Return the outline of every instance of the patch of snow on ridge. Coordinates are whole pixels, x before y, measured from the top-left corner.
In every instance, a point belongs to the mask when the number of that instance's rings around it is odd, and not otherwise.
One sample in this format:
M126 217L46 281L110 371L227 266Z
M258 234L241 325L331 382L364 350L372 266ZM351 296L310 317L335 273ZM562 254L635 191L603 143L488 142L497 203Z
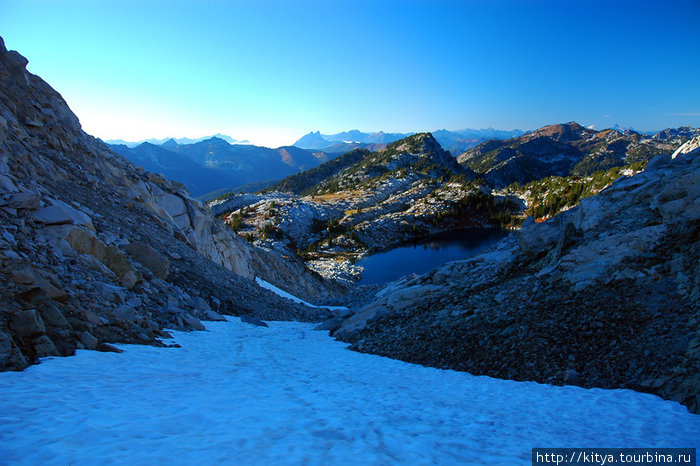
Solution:
M700 136L696 136L690 140L680 146L672 155L672 159L675 159L677 156L692 152L700 147Z
M290 300L297 303L305 305L309 307L314 308L328 309L334 311L345 311L349 308L341 306L319 306L311 304L281 289L265 281L258 277L256 277L255 280L258 285L262 287L271 291L279 296Z
M22 372L0 372L0 464L91 464L109 462L124 464L531 464L531 447L586 445L606 447L637 447L641 445L688 448L700 446L700 416L692 415L680 404L632 391L561 387L472 376L467 373L435 369L351 351L308 324L272 321L267 329L235 321L208 323L209 332L172 332L181 348L119 345L126 352L119 354L79 350L74 358L48 358Z

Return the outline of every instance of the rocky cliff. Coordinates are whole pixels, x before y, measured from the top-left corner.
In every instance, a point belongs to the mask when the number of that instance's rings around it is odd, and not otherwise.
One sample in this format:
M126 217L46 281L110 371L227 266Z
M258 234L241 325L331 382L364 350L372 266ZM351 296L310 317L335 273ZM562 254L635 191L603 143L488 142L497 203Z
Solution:
M255 285L254 278L259 277L315 302L333 292L333 287L295 261L270 251L256 249L229 231L212 216L208 208L189 196L184 186L138 168L83 131L77 119L60 95L41 79L26 71L27 60L15 51L7 51L0 38L0 295L0 369L21 369L41 356L71 354L75 348L110 349L106 342L156 342L163 328L203 329L200 319L220 319L220 313L252 315L263 318L314 320L328 315L327 311L294 304Z
M645 171L631 177L623 177L596 196L582 200L580 205L538 225L529 218L518 233L512 234L496 248L473 259L446 264L425 275L408 277L386 287L375 300L344 321L334 333L338 338L353 343L353 348L422 364L509 379L609 388L621 387L650 392L685 404L692 412L700 412L700 209L700 138L694 138L677 151L674 158L661 154L650 161Z

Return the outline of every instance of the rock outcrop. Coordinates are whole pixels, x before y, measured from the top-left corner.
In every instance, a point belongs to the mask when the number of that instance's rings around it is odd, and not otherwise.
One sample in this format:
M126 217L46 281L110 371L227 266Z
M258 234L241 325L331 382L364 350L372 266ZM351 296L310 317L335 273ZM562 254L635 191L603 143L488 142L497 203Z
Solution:
M0 369L21 369L42 356L71 354L76 348L112 350L108 342L157 343L157 338L168 335L161 328L202 329L201 320L221 319L221 314L249 315L264 319L318 320L329 315L327 310L310 308L283 299L256 285L253 278L258 277L314 302L333 293L335 289L297 261L289 260L274 252L259 250L232 233L211 215L210 209L191 197L182 185L140 169L82 130L78 120L61 96L40 78L26 71L27 60L16 52L6 50L0 38Z
M407 277L390 285L338 327L333 335L352 344L354 349L433 366L510 379L609 388L629 388L653 393L685 404L692 412L700 412L700 206L700 149L680 151L674 159L665 154L651 160L643 173L621 178L599 194L582 200L580 205L538 225L529 218L519 232L513 234L489 252L469 260L449 263L421 276Z

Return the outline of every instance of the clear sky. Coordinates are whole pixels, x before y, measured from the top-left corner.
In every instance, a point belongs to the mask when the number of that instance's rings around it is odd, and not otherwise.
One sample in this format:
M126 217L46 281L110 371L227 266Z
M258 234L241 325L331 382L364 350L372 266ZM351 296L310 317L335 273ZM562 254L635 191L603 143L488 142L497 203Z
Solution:
M29 70L41 76L62 94L89 133L102 138L195 137L219 133L272 146L289 144L308 131L335 132L352 129L400 132L487 127L530 130L550 123L572 121L601 128L619 124L645 131L685 125L700 126L700 0L634 1L407 1L219 1L1 0L0 5L0 33L9 49L17 50L29 59Z

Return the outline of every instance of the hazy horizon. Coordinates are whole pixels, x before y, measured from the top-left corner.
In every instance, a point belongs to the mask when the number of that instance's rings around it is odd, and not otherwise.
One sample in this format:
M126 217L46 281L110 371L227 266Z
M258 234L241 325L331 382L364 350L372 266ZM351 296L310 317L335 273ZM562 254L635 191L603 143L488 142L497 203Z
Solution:
M85 130L98 138L132 141L172 137L195 138L218 133L270 147L289 145L312 130L330 134L357 128L363 131L412 132L482 128L533 130L544 125L572 121L599 129L620 125L645 132L686 125L700 126L700 95L697 91L700 62L693 60L700 45L695 23L700 14L699 2L683 0L668 5L652 2L619 1L601 6L563 2L390 2L372 3L280 2L119 2L6 0L0 6L0 30L8 49L17 50L29 60L28 68L60 92L80 119Z
M150 137L143 139L133 140L129 140L122 138L100 138L105 142L111 144L122 142L132 144L138 144L146 142L157 144L161 144L169 140L174 140L179 144L187 144L191 142L178 142L178 140L187 139L197 142L215 137L226 139L229 138L236 140L234 142L226 141L232 144L248 144L276 148L284 146L291 146L305 135L318 132L324 136L331 136L335 134L343 132L358 131L369 134L384 133L388 133L388 131L380 130L361 130L357 128L353 128L332 133L328 133L318 130L313 130L294 138L293 140L285 143L273 146L262 144L257 144L244 137L240 139L234 138L230 135L221 133L196 135L172 135L158 138ZM397 133L420 133L429 132L433 133L442 130L446 130L456 132L464 130L487 130L520 131L527 133L541 128L530 128L526 129L516 128L490 128L467 128L449 129L443 128L427 129L413 132L397 131ZM595 125L588 125L587 127L597 130L612 129L617 125L622 129L630 129L636 131L642 131L634 128L614 124L606 127L595 127ZM649 131L643 131L645 133L655 133L668 128L659 128ZM548 124L565 124L570 122L552 122Z

